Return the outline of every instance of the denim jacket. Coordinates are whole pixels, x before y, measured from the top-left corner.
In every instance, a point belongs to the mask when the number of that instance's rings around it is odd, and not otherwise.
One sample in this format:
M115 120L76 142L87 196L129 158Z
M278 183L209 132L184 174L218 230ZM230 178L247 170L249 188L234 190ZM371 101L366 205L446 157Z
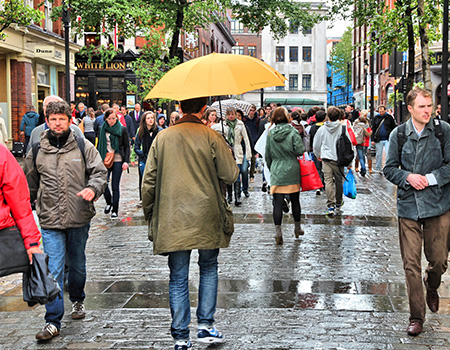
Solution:
M400 162L398 148L398 128L394 129L390 136L389 145L389 151L384 169L384 174L389 181L398 186L397 195L397 205L398 217L416 220L442 215L450 209L450 125L444 122L441 123L444 134L444 147L442 152L440 141L435 135L433 120L430 120L419 137L415 131L410 119L406 124L405 135L407 139L401 151L401 165ZM437 185L429 186L422 190L416 190L407 182L406 178L411 173L424 175L433 174L437 181Z

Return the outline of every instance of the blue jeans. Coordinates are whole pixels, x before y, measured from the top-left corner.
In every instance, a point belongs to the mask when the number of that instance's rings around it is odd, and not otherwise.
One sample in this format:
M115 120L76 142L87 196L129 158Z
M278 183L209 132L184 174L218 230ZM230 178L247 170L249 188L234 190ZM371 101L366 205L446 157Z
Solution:
M247 160L244 155L244 159L242 164L237 164L238 167L240 171L240 176L242 176L242 182L241 180L242 186L242 191L244 192L248 192L248 186L249 182L248 175L248 160Z
M171 331L172 337L176 340L189 339L189 324L191 320L191 315L189 293L189 267L191 250L173 252L169 253L168 263L170 270L169 292L170 306L172 318ZM199 254L198 263L200 270L200 276L198 292L198 299L197 316L198 324L210 325L214 325L214 315L216 310L218 281L218 260L219 249L205 250L198 249Z
M67 253L67 260L69 275L68 281L69 295L70 302L84 301L85 297L84 289L86 280L86 259L85 250L89 232L90 224L80 228L72 228L64 230L46 229L41 230L44 249L45 253L49 256L48 268L57 281L61 289L60 296L50 303L46 304L46 310L45 319L47 323L52 323L59 329L61 326L61 320L64 314L63 287L64 273L64 269Z
M367 151L367 147L363 146L357 145L356 148L359 159L361 166L361 171L362 173L366 173L365 158Z
M104 195L105 200L108 205L112 205L112 212L118 213L119 206L120 192L120 184L122 173L122 162L114 162L112 168L108 169L107 180L107 185L105 190ZM109 187L109 181L111 177L112 197Z
M139 169L141 176L143 176L146 164L145 162L141 161L139 161Z
M383 140L375 143L376 149L376 163L375 170L376 170L380 171L382 168L382 164L383 146L384 148L387 156L389 148L389 141L387 140Z

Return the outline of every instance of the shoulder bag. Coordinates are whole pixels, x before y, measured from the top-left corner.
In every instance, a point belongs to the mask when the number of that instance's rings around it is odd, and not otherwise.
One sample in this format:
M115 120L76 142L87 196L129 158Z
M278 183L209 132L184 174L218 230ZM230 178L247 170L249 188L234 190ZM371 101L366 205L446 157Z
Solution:
M30 265L28 255L26 251L21 233L15 225L11 227L0 230L0 277L16 273L24 273L28 272Z

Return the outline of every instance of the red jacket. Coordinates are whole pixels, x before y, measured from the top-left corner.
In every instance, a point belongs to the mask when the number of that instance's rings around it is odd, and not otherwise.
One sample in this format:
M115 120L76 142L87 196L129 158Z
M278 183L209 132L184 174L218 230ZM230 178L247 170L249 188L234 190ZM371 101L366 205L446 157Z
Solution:
M16 160L8 149L4 145L0 145L0 230L16 225L21 233L24 240L25 249L29 249L31 243L39 243L41 235L38 229L33 215L31 210L29 189L24 172Z

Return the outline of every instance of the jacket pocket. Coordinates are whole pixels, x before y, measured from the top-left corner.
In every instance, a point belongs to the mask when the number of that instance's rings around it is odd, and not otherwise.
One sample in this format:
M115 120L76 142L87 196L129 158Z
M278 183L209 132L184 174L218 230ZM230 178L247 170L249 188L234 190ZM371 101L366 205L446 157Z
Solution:
M223 226L222 228L225 235L231 236L234 232L234 220L233 213L231 207L227 201L223 199L222 204L223 202Z

